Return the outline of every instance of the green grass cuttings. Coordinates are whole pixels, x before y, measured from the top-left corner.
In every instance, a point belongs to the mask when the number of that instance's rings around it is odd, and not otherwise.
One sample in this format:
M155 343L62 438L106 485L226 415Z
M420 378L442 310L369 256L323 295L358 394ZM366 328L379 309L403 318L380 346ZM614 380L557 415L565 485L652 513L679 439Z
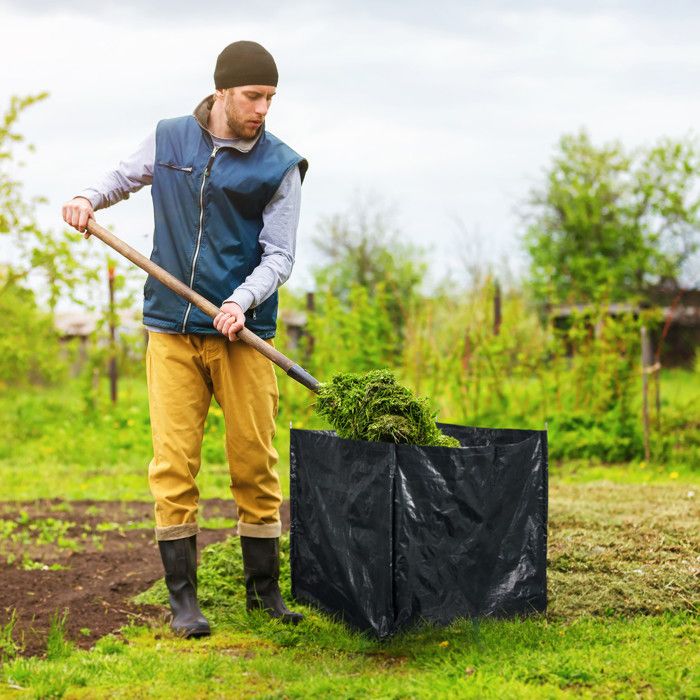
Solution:
M366 373L340 373L335 375L331 381L320 386L315 412L327 419L341 438L369 441L412 444L426 446L460 447L459 441L442 433L435 424L435 415L428 399L415 396L411 390L399 384L390 370L373 370Z

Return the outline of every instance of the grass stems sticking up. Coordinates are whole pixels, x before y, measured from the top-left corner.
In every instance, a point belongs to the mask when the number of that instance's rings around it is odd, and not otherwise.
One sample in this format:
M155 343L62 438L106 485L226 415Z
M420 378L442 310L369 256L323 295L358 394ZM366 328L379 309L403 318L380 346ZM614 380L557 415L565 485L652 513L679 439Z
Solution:
M328 420L341 438L370 441L401 443L429 446L460 447L459 441L442 433L435 424L435 414L431 409L428 399L415 396L411 390L399 384L390 370L373 370L363 374L343 373L335 375L330 382L321 385L316 406L316 412Z

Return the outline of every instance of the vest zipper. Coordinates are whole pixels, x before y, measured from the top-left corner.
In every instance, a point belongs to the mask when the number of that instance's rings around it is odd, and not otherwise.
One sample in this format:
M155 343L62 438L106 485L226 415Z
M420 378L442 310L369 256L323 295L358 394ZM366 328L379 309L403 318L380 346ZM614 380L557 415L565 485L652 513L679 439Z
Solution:
M215 146L213 149L203 173L202 182L200 189L199 201L200 211L197 241L192 261L191 273L189 285L192 289L195 273L196 264L200 250L203 231L203 197L206 180L210 173L213 162L219 147ZM182 325L182 333L185 333L186 324L193 304L189 302Z

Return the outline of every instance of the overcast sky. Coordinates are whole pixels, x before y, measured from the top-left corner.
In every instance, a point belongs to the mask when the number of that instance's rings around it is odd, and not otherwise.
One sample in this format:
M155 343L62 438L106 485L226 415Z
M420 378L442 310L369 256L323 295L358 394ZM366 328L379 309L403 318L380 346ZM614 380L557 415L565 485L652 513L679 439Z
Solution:
M278 92L268 117L268 129L310 160L304 189L294 286L306 287L314 254L311 240L320 216L346 210L356 193L377 195L396 211L396 223L407 239L428 247L436 280L449 265L459 274L459 252L481 257L483 262L506 260L516 271L522 262L518 244L519 224L515 209L539 179L561 134L587 128L597 143L616 138L631 146L694 133L700 118L700 2L683 2L398 2L240 2L172 0L167 2L0 0L0 109L4 110L11 96L49 90L51 98L27 111L18 128L38 147L21 175L28 192L49 197L39 216L42 223L60 230L60 205L132 151L160 119L188 113L213 87L213 69L217 54L226 44L239 39L257 40L274 54L280 73ZM152 230L151 198L145 190L97 216L99 221L148 255Z

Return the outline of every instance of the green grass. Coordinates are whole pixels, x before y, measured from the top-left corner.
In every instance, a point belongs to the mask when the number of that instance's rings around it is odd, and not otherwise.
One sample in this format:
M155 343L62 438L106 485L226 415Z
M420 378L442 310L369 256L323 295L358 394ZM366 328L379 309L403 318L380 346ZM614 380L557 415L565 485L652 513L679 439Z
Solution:
M418 627L381 644L312 609L302 607L308 618L299 627L285 627L259 614L245 613L240 548L236 538L205 549L199 569L200 601L215 630L210 639L190 641L175 638L167 628L130 627L117 637L102 638L90 652L61 645L61 634L46 659L8 658L0 674L6 685L27 688L27 697L101 698L238 698L493 698L642 697L693 698L700 693L697 658L700 651L700 587L697 580L698 500L679 484L651 485L577 484L558 482L551 486L549 557L550 606L547 616L505 621L459 621L446 628ZM164 604L168 598L162 581L140 596L139 601ZM282 555L282 588L289 597L289 563L286 537Z
M100 400L96 404L78 380L64 387L29 389L18 394L7 392L0 396L0 420L5 428L5 438L0 445L0 475L5 500L33 500L37 498L151 500L147 479L147 467L151 457L150 429L145 379L138 376L121 380L119 404L114 406L108 401L108 386L103 381ZM552 461L552 473L576 481L606 479L618 482L661 482L676 479L685 483L696 480L700 466L700 416L695 400L700 393L699 373L680 370L666 370L662 376L663 413L666 422L664 436L652 435L652 449L665 457L652 459L648 464L639 461L611 466L584 460ZM207 421L203 450L203 466L197 480L202 498L230 498L229 477L223 445L223 417L220 409L214 402ZM286 377L279 380L282 395L275 442L280 458L278 469L284 494L289 494L289 423L305 428L325 427L322 419L305 410L295 417L285 399ZM540 425L517 425L504 416L502 427L544 427ZM309 393L308 406L314 398Z
M422 627L380 644L311 609L305 624L289 629L244 610L240 554L235 540L207 548L200 568L201 600L216 632L211 638L194 642L177 639L165 628L132 627L99 641L91 651L80 651L65 641L59 610L46 659L19 658L11 617L0 631L0 697L64 698L470 698L651 697L700 698L700 679L697 673L700 642L698 564L699 438L686 428L697 420L697 373L665 371L661 394L670 428L664 438L666 459L610 465L583 460L552 461L550 487L549 578L549 614L524 620L460 622L443 629ZM81 394L80 385L0 396L0 419L7 428L0 448L0 475L6 500L33 500L38 498L150 500L146 474L151 449L144 381L140 377L122 382L120 403L114 408L103 399L95 407ZM215 405L207 423L202 470L198 480L202 497L230 497L228 471L223 458L222 416ZM315 418L290 416L283 394L276 438L283 489L288 494L289 419L298 427L320 427ZM48 518L30 534L57 542L63 533ZM162 581L141 597L142 601L165 602ZM17 524L2 521L0 535L8 539L17 533ZM289 595L288 560L283 557L283 586Z
M46 647L46 656L47 660L52 661L61 660L71 656L75 646L65 638L65 627L67 619L67 612L62 614L56 613L51 618Z
M648 463L643 461L615 464L603 464L581 459L557 462L550 465L549 473L550 477L568 483L577 483L606 482L617 484L664 484L673 483L690 485L699 483L700 475L697 466L693 465Z
M0 420L7 429L0 450L0 478L3 484L4 499L24 501L42 498L117 500L151 500L147 478L148 464L151 458L151 441L145 378L122 380L119 404L112 406L106 395L96 408L88 407L79 382L63 387L29 389L19 395L0 395ZM203 466L197 481L203 498L231 498L230 479L224 451L223 414L214 401L207 422L203 451ZM289 493L289 423L279 419L275 444L280 456L279 472L284 494Z
M122 640L104 639L90 652L73 652L70 656L50 661L19 659L3 668L5 683L29 689L29 697L116 698L434 698L696 697L700 680L692 661L698 650L698 627L686 614L648 618L597 620L583 617L568 625L552 625L543 620L484 622L477 627L466 621L445 629L406 634L383 646L352 634L337 625L326 631L312 616L305 628L294 632L255 619L240 627L221 625L212 638L195 642L176 640L161 630L159 640L151 629L128 628Z
M14 631L16 623L16 611L13 610L10 614L9 618L6 623L0 626L0 666L5 660L14 658L21 649L21 643L15 639Z

